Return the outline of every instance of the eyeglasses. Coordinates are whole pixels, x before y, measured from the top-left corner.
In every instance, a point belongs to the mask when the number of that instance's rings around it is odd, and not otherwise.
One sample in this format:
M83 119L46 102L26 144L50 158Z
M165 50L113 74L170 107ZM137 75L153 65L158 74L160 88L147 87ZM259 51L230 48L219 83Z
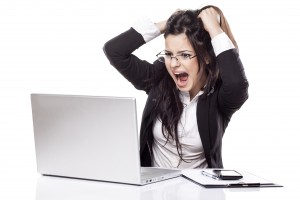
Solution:
M159 61L162 62L166 63L167 62L172 62L170 61L174 58L177 61L181 63L184 62L186 62L197 56L198 55L195 55L193 56L187 53L181 53L174 56L172 56L172 53L168 52L164 50L164 51L161 52L156 55Z

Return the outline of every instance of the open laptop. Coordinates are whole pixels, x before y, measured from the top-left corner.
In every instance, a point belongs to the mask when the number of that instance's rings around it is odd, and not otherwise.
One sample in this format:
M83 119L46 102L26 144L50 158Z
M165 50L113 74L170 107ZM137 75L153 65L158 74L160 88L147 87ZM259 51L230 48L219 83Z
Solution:
M142 185L175 177L182 175L180 170L172 169L153 168L149 167L145 168L140 166L137 118L136 109L136 102L135 98L74 95L42 94L31 94L31 101L37 165L37 169L40 174L65 177L95 180L140 185Z

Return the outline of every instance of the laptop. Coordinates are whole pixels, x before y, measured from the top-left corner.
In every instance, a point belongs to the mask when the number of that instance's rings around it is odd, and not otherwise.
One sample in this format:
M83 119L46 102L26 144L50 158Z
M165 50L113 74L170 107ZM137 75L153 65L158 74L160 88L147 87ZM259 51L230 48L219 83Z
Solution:
M115 97L53 94L31 94L31 101L34 133L37 169L38 173L45 175L64 177L122 183L137 185L143 185L176 177L181 175L181 171L176 169L169 169L149 167L140 167L139 145L136 106L136 99L131 97Z

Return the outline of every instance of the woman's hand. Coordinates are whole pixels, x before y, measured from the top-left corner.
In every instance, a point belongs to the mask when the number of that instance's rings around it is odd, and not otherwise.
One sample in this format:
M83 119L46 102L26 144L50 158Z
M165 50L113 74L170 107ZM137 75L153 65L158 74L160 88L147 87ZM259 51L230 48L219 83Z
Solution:
M162 21L154 24L157 26L161 33L164 33L166 29L166 25L167 21L168 20ZM183 11L180 9L176 9L175 12L172 13L172 15L177 12L179 11Z
M154 24L158 27L158 29L161 31L159 32L163 34L165 32L166 26L166 21L162 21Z
M212 38L219 34L223 32L220 25L220 16L218 12L212 7L210 7L201 11L199 15L198 16L202 21L205 29L210 35L211 39Z

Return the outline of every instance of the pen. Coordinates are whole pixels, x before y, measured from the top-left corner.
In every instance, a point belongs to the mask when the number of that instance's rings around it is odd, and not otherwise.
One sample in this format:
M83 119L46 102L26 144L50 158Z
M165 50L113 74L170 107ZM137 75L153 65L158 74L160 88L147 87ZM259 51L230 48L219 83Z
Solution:
M202 171L202 175L212 178L216 180L218 180L220 179L216 176L212 174L208 173L204 171Z
M232 187L260 187L261 184L259 183L237 183L235 184L230 184L227 186Z

